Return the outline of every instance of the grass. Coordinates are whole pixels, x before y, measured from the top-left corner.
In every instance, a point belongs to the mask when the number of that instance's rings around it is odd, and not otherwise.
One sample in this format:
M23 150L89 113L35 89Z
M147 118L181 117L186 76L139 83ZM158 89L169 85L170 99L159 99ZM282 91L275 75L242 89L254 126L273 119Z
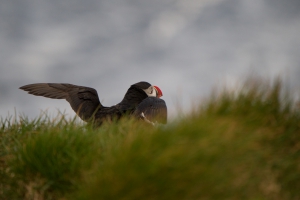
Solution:
M90 125L81 124L72 119L65 119L62 115L52 121L46 114L32 121L23 116L16 120L10 118L2 119L0 126L0 199L35 199L39 200L54 199L161 199L251 199L255 200L272 199L300 199L300 111L290 97L282 87L280 80L270 84L247 82L239 90L232 92L226 91L215 93L194 112L165 126L153 127L137 122L132 119L124 119L118 122L107 123L96 129Z

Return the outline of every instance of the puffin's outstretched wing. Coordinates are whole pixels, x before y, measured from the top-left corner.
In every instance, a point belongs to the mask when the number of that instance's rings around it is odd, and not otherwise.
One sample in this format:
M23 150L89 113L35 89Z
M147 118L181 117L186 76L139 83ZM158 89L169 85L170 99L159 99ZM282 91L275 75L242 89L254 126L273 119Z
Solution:
M42 96L55 99L66 99L70 104L72 108L81 119L86 120L90 119L95 111L102 106L99 100L98 95L96 90L92 88L62 83L38 83L34 84L30 84L19 88L31 94L38 96Z
M156 122L166 124L167 122L167 108L166 104L164 100L156 97L147 97L149 98L145 98L137 107L134 113L134 114L136 117L145 118L151 122L155 123Z

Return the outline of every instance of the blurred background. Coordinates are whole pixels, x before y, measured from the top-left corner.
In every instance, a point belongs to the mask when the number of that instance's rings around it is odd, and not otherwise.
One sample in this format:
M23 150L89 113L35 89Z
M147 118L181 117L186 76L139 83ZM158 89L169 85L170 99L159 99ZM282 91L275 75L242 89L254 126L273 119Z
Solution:
M119 102L131 84L141 81L147 81L161 88L172 118L178 113L178 105L186 112L193 108L192 103L208 95L215 86L226 85L232 88L252 73L268 78L281 75L287 85L296 91L300 89L300 0L150 0L34 0L0 0L0 116L5 118L8 114L21 113L32 118L37 117L42 109L52 113L57 113L57 109L64 111L69 117L75 115L66 101L32 96L18 89L22 85L41 82L71 83L95 88L98 92L101 102L108 107Z

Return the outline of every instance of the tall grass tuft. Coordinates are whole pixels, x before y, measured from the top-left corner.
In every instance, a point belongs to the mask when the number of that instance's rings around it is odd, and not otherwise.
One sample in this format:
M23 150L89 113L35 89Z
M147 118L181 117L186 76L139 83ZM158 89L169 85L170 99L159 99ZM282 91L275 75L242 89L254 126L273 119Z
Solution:
M99 128L95 128L90 124L81 124L73 119L65 119L62 115L53 121L46 115L33 120L22 117L18 120L11 118L2 119L0 133L0 199L136 199L296 199L300 199L300 112L296 105L279 80L269 83L262 81L254 80L246 82L236 91L225 91L213 94L208 100L187 117L181 118L165 126L153 127L131 119L123 119L118 122L106 123Z

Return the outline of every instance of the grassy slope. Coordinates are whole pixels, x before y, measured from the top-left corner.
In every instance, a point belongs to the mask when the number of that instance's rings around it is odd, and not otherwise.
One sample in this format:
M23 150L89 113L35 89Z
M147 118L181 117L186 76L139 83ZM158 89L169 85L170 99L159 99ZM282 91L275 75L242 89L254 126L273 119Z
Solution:
M82 125L62 118L53 122L46 117L42 117L32 121L24 119L17 123L12 120L6 120L6 126L2 126L0 133L0 199L157 199L300 199L300 112L289 103L287 98L283 98L279 81L271 87L264 84L241 88L240 92L232 93L226 92L221 95L213 97L198 110L189 116L163 127L154 128L131 120L124 120L118 123L106 124L97 130L87 125Z

